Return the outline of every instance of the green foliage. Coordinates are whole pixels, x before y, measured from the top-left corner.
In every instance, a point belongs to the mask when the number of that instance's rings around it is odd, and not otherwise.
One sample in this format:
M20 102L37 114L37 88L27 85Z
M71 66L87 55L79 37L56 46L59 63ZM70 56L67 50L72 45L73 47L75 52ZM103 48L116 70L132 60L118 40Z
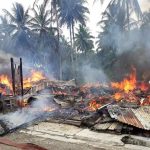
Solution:
M83 25L85 25L85 22L87 18L86 15L86 13L89 13L88 8L83 5L87 2L84 0L61 0L59 11L60 23L62 25L66 24L69 29L70 27L70 26L74 25L74 24L79 22L80 23Z
M103 68L109 77L113 78L113 70L118 62L121 62L122 58L116 54L118 50L120 45L118 44L124 45L126 44L125 39L131 35L135 35L139 36L144 37L141 41L135 39L134 43L139 43L135 45L134 44L130 47L126 48L126 50L131 50L141 49L141 47L147 48L145 43L149 43L150 35L150 12L144 13L141 27L134 31L127 31L128 19L125 14L125 9L122 9L124 5L120 6L120 2L123 2L123 0L117 1L119 3L111 4L106 10L103 16L103 19L100 23L100 27L102 30L99 35L96 42L97 46L97 51L94 51L94 38L91 34L89 30L86 26L87 18L87 14L90 12L86 6L87 0L43 0L43 3L39 5L37 0L36 0L31 10L29 9L25 10L23 6L19 3L15 3L11 11L4 9L4 16L0 16L0 48L5 51L9 51L17 56L22 57L29 58L34 65L47 72L49 71L50 65L52 66L51 70L55 76L60 79L68 80L74 77L83 82L83 77L81 73L81 66L88 65L94 68L99 69ZM68 41L63 37L61 32L63 28L63 26L67 26L70 32L70 41ZM136 14L140 16L139 8L137 4L133 4L136 6ZM33 16L28 15L30 10L32 12ZM79 29L75 30L76 25L79 25ZM123 34L123 37L119 36ZM73 69L74 73L71 73Z
M89 51L93 50L94 46L93 41L94 38L91 34L87 28L81 25L80 25L78 30L76 31L78 32L75 36L75 46L77 49L77 51L84 53L86 55Z
M13 4L13 7L11 11L4 9L4 16L0 17L1 22L0 25L0 46L2 50L8 51L16 55L16 56L28 58L35 66L41 69L47 70L50 63L54 68L54 73L58 78L59 68L62 68L62 71L64 79L68 79L71 77L70 74L71 67L69 65L71 61L70 56L75 54L75 50L71 46L60 34L60 28L58 23L60 22L60 25L70 25L72 37L74 34L74 24L79 22L80 23L85 24L86 18L85 14L89 10L83 5L87 1L77 0L73 0L75 1L69 0L70 1L65 0L59 1L61 0L44 0L42 4L39 5L37 0L35 0L34 4L32 9L25 10L21 4L17 3ZM32 16L29 15L29 11L31 11ZM51 8L48 8L49 4L51 4ZM73 7L75 9L69 9ZM55 26L57 23L57 27Z

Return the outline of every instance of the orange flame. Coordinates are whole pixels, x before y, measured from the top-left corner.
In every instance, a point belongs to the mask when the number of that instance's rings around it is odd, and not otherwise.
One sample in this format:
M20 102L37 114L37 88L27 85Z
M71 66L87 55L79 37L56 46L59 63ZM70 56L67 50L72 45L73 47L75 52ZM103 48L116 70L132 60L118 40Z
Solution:
M115 92L114 97L118 102L122 97L122 94L120 93L116 93Z
M10 80L8 76L6 75L0 75L0 84L4 85L4 87L0 87L0 92L2 95L6 95L7 93L7 87L11 92L12 90L12 85ZM10 93L9 92L9 94L10 94Z
M142 84L138 85L138 88L142 90L143 91L147 91L149 89L149 85L145 84L146 83L140 83Z
M134 67L133 70L131 74L129 76L119 83L120 82L113 82L112 81L111 86L114 88L120 91L118 92L116 92L113 96L113 98L117 101L121 100L122 98L124 99L128 99L130 101L137 101L137 98L135 94L134 95L134 90L139 89L141 91L147 91L149 89L149 85L143 82L139 83L137 82L136 75L136 70Z
M95 111L99 108L102 106L98 103L97 102L96 100L91 100L88 107L89 111Z
M10 80L8 76L6 75L1 75L0 78L0 83L5 85L11 89L12 89L11 81Z
M33 70L32 72L31 70L31 76L25 79L24 78L23 84L24 82L24 88L28 88L32 86L33 82L35 82L45 79L45 77L42 72Z
M126 93L128 93L130 91L134 90L136 87L136 81L137 83L136 78L136 72L135 68L134 68L132 73L130 74L128 78L125 78L122 82L118 83L120 82L112 82L111 85L112 87L123 91Z

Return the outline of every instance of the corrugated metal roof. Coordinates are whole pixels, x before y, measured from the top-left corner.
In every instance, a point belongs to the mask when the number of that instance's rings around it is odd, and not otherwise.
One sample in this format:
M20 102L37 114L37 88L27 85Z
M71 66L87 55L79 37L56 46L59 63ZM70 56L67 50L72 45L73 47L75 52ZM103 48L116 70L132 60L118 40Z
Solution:
M136 109L128 108L123 108L117 105L109 105L108 107L107 105L108 111L111 117L123 123L134 126L138 128L144 129L146 130L150 130L150 106L144 106Z

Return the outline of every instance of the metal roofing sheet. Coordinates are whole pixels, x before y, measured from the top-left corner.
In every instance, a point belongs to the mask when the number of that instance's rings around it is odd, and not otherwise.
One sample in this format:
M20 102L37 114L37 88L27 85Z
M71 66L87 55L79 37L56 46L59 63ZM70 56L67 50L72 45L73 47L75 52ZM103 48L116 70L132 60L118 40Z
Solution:
M111 117L123 123L134 126L138 128L141 128L146 130L150 130L150 106L146 106L146 107L144 106L136 109L128 108L123 108L117 105L109 105L108 107L107 105L108 111Z

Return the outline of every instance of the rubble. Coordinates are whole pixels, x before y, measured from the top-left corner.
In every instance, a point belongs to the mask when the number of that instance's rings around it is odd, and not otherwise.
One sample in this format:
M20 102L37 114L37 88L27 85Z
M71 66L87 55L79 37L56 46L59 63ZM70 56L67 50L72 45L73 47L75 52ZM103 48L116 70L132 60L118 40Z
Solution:
M5 94L1 96L2 105L6 107L7 98L11 105L14 109L14 114L18 112L18 119L20 116L20 120L16 122L9 117L10 114L7 114L0 117L0 136L5 135L8 133L13 132L19 129L24 128L32 124L37 123L43 121L68 124L74 125L80 127L87 127L93 130L101 132L109 132L119 134L127 133L128 134L136 134L144 136L150 136L150 117L149 119L150 107L149 103L150 101L150 88L149 84L142 82L137 82L136 75L136 70L134 69L132 73L126 78L119 82L114 82L102 84L100 83L89 83L82 85L76 85L75 80L66 81L50 80L40 72L33 71L31 76L24 80L20 77L18 78L22 79L24 84L20 87L16 85L22 85L20 84L15 85L16 77L17 75L12 71L15 69L11 69L14 77L13 84L15 89L11 92L15 94L10 96ZM34 105L39 102L40 107L34 106ZM22 116L26 116L22 122ZM41 105L42 101L44 104L43 108ZM12 104L12 98L15 103ZM22 72L20 69L20 75ZM44 100L48 101L45 103Z

